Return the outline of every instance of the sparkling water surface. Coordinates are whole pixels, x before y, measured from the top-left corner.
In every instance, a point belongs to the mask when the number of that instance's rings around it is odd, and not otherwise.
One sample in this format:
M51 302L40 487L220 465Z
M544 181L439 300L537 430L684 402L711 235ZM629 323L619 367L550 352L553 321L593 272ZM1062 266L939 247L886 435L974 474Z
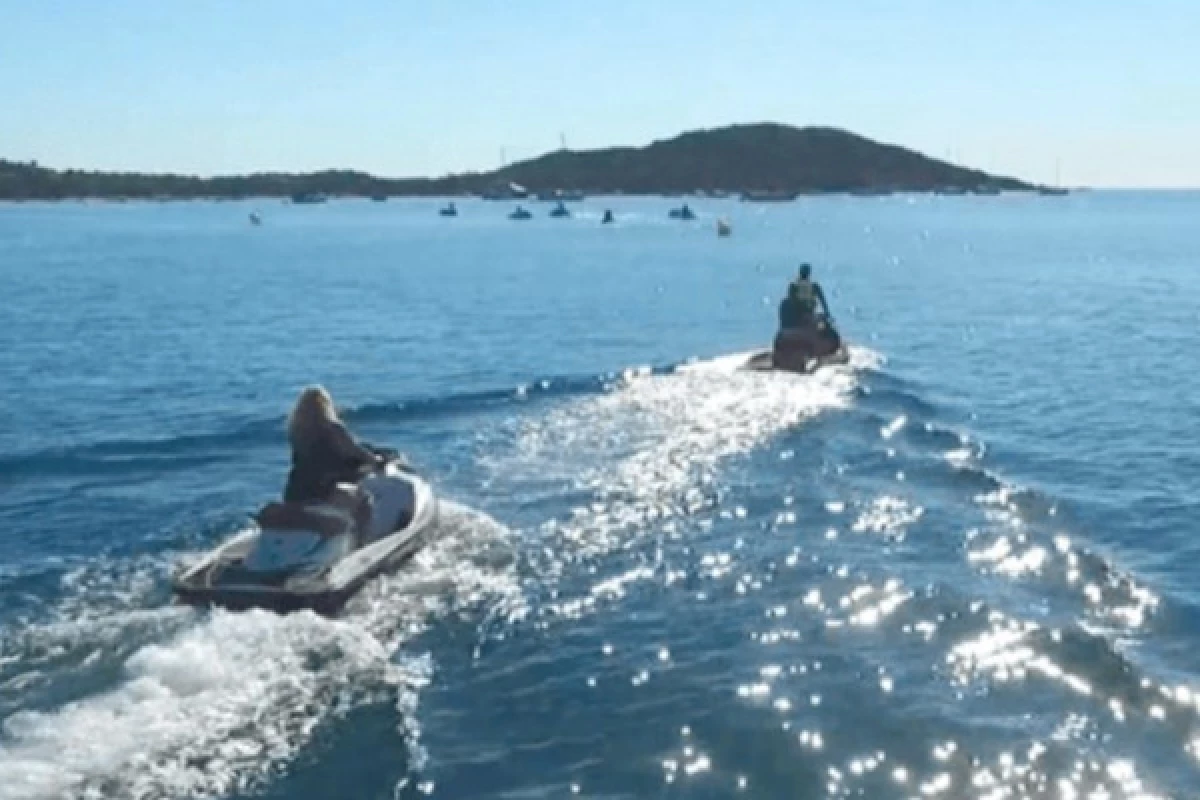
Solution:
M1200 546L1196 534L1200 415L1200 194L1092 192L1067 196L812 198L781 206L694 199L698 221L668 221L672 199L590 198L568 219L507 220L508 205L464 200L456 220L437 217L438 201L0 205L0 747L0 797L266 798L1195 797L1200 783ZM280 491L288 460L283 419L298 388L324 382L360 436L405 450L444 498L438 539L406 568L371 584L339 617L193 611L170 603L171 573L245 526L250 513ZM804 377L739 371L745 356L771 339L777 299L800 261L812 261L853 350L851 365ZM731 219L733 236L716 237L716 217Z

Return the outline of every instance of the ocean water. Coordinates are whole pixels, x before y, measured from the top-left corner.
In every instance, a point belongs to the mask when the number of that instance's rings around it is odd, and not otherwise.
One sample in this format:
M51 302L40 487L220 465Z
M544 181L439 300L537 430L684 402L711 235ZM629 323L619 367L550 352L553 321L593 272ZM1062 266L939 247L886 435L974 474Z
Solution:
M459 219L437 218L435 201L0 205L0 798L260 798L1193 797L1200 793L1200 452L1200 326L1200 194L1094 192L1067 196L820 198L763 206L696 200L697 222L667 221L670 199L589 199L570 220L507 221L508 206L464 201ZM248 514L280 492L287 464L283 417L299 388L324 382L361 437L403 449L435 485L446 505L436 541L403 570L372 583L339 618L197 611L171 604L171 573L247 524ZM771 339L777 300L800 260L813 262L853 350L852 364L806 377L740 372L745 355ZM731 218L733 237L715 237L715 216Z

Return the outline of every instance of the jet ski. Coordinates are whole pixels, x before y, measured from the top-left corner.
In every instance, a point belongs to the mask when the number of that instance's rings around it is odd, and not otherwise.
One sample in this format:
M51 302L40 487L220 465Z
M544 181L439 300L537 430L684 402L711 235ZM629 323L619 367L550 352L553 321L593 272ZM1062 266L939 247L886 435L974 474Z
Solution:
M510 220L528 220L532 218L532 213L522 207L518 206L515 210L508 215Z
M270 503L255 516L256 525L222 544L199 563L182 571L174 580L174 595L186 604L234 609L260 608L281 612L308 609L324 614L334 614L370 580L400 565L422 547L431 535L438 517L437 501L429 485L392 453L385 466L366 472L356 484L372 501L352 509L337 501L310 505Z
M549 216L555 218L567 218L571 217L571 212L566 207L563 202L559 201L556 207L550 212Z
M687 204L684 204L683 206L677 209L671 209L668 214L670 219L683 220L693 220L697 217Z
M776 335L772 349L753 354L744 365L746 369L758 371L778 370L804 374L812 373L821 367L847 363L849 359L848 351L831 320L821 319L809 328L782 330Z
M439 215L443 217L455 217L459 215L455 205L452 201L438 211Z

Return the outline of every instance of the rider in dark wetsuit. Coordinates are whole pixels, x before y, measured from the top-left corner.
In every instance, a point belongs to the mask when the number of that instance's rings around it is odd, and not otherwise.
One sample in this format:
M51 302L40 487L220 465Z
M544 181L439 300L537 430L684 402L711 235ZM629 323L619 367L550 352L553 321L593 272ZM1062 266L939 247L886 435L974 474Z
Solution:
M841 339L833 325L827 301L820 285L811 279L811 267L806 263L800 267L797 279L789 285L787 294L779 307L780 328L773 347L773 364L778 368L802 371L810 370L812 359L821 358L835 353L841 345Z
M831 316L824 293L819 284L811 280L811 266L804 263L800 268L797 279L789 285L787 294L779 306L780 331L803 330L813 328L817 321L817 306L820 305L822 319L829 320Z

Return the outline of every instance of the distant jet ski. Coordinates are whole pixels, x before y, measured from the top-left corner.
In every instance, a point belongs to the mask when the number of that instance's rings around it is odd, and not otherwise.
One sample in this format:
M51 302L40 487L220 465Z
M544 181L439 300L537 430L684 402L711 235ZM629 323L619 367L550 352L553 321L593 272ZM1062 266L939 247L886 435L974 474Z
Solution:
M811 373L822 367L847 363L849 359L848 351L831 320L819 318L813 326L807 328L782 330L776 335L772 349L756 353L748 359L744 368L757 371L778 370L806 374Z
M438 519L437 501L430 486L395 457L382 468L365 474L356 485L371 497L370 505L351 510L336 502L311 505L269 504L256 515L256 526L231 539L176 577L173 588L178 599L192 605L213 605L233 609L261 608L282 612L305 609L333 615L370 580L402 564L427 542Z

